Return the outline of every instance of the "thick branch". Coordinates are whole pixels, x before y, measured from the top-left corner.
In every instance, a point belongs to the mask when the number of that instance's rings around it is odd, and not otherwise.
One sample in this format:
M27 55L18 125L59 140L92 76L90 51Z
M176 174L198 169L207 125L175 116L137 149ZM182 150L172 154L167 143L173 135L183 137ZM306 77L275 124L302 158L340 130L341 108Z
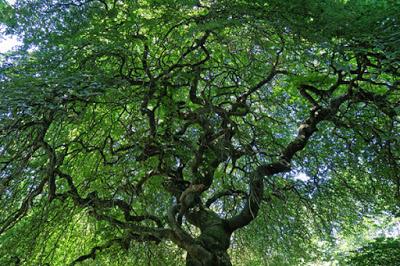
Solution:
M240 213L232 218L228 219L227 223L229 228L232 232L238 229L247 225L257 216L263 196L264 185L263 182L263 174L262 170L259 166L255 171L250 174L250 181L249 188L250 192L244 207Z
M352 91L350 87L348 93L347 93L332 100L328 107L319 109L311 112L310 117L305 120L298 129L297 137L292 141L282 150L280 159L277 161L272 163L259 166L250 176L250 195L243 210L238 215L231 218L227 221L232 231L245 226L248 224L257 216L263 195L263 178L266 176L270 176L279 173L290 171L290 163L294 155L305 147L312 134L317 131L317 126L320 122L329 118L337 112L341 104L351 97Z

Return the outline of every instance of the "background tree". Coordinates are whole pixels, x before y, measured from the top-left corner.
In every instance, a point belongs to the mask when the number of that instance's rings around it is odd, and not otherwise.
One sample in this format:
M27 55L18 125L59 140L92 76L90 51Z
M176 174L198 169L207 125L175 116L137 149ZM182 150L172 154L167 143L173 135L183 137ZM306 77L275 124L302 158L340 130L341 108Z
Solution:
M400 259L398 252L400 245L399 239L391 238L379 238L354 251L347 259L346 263L349 265L396 265Z
M2 6L8 33L20 35L25 44L17 52L2 55L0 112L1 156L0 263L59 265L96 262L105 265L133 263L180 264L185 250L187 265L231 265L233 261L246 264L295 265L312 258L317 238L327 238L341 228L361 220L365 213L399 213L400 186L399 165L399 5L392 1L275 1L190 1L47 0L43 1L18 1L13 8ZM304 181L293 178L304 172L311 178Z

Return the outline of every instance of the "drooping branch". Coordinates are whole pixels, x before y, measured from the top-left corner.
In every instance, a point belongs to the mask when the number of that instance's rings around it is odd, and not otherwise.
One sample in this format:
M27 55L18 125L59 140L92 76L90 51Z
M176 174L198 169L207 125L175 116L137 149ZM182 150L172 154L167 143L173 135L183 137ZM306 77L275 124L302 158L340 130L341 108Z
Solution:
M125 238L118 238L111 240L104 244L93 247L90 252L86 254L79 257L72 262L71 261L70 266L73 266L80 262L82 262L89 259L95 260L97 255L97 253L109 248L114 245L116 244L120 244L118 245L129 247L129 240L128 240ZM127 243L128 241L128 245Z
M153 215L146 214L144 215L131 215L132 208L129 204L124 201L120 199L102 199L98 197L96 193L91 193L85 198L80 196L71 176L58 169L57 168L56 172L59 176L67 180L70 190L68 193L72 198L77 205L81 207L87 207L89 206L94 209L107 209L111 208L116 207L122 211L126 222L141 222L145 220L150 220L156 223L156 225L160 228L164 225L159 218ZM63 195L58 195L59 197L63 197Z
M38 195L42 193L44 187L48 180L45 177L40 183L37 187L26 196L21 205L19 209L16 211L10 216L5 219L0 228L0 235L11 228L12 227L25 215L26 215L28 211L31 206L33 201Z
M49 158L50 161L47 168L47 177L42 179L39 184L34 185L30 192L28 194L22 201L21 205L18 210L17 210L3 221L1 222L2 224L0 228L0 234L1 234L15 225L18 221L20 219L27 214L28 211L31 206L34 199L43 192L45 186L48 182L52 181L52 170L56 163L55 158ZM33 142L32 147L32 153L42 146L43 148L44 138L50 124L50 121L46 120L36 123L31 125L39 126L36 137Z

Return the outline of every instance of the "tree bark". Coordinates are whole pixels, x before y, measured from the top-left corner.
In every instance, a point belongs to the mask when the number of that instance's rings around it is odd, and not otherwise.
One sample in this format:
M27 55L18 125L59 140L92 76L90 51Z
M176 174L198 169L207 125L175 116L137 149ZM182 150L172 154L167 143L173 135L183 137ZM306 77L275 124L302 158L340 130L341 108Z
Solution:
M229 248L230 232L229 234L224 230L215 227L211 229L212 233L202 233L198 239L200 247L203 251L198 253L198 249L189 250L187 253L186 262L186 266L232 266L230 258L227 252L228 246Z
M212 254L211 253L211 257L195 257L188 255L186 259L186 266L232 266L232 264L228 255L226 251L224 252L219 252Z
M187 217L190 223L200 228L201 232L200 236L196 240L196 248L187 249L186 266L231 266L232 264L227 251L230 245L230 239L232 232L227 223L226 220L222 219L214 212L208 209L202 209L198 211L188 214Z

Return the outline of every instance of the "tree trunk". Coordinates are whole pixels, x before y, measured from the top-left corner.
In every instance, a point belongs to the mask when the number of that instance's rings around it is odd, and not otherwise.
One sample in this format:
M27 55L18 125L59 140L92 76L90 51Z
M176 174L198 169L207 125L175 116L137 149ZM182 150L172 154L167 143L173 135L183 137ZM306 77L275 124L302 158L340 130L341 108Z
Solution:
M186 266L232 266L229 256L227 251L230 245L230 239L232 231L230 229L226 221L220 218L214 213L211 211L200 210L202 211L196 213L196 215L189 216L190 221L200 227L201 232L200 236L196 240L198 248L190 250L187 250ZM200 250L201 248L201 252L197 252Z
M186 266L232 266L232 264L228 255L226 251L224 252L219 252L212 254L211 253L211 257L195 257L188 255L186 259Z

